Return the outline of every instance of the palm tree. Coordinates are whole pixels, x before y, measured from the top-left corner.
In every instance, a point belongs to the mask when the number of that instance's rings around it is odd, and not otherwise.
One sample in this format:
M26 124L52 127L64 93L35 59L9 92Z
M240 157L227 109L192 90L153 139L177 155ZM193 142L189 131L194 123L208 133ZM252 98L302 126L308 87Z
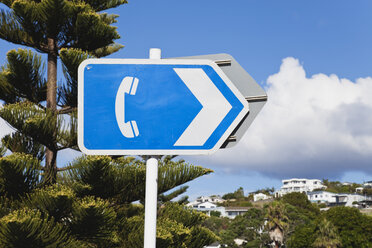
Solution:
M341 246L341 239L337 232L337 230L333 224L329 221L327 219L323 218L319 223L317 226L317 237L313 243L313 247L318 248L336 248Z
M267 221L266 225L268 229L270 238L275 244L275 247L280 247L284 242L284 235L289 225L289 223L288 225L289 219L286 212L285 204L279 201L275 201L268 207L266 215Z

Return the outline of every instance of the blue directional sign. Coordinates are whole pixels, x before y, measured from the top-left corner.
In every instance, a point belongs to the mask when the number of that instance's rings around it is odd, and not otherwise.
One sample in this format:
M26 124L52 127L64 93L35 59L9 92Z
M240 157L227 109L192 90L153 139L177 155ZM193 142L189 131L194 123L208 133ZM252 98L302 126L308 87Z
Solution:
M218 150L226 139L248 112L248 103L219 67L212 60L146 59L87 59L79 66L78 99L78 141L79 147L84 153L92 155L152 155L175 154L208 154Z

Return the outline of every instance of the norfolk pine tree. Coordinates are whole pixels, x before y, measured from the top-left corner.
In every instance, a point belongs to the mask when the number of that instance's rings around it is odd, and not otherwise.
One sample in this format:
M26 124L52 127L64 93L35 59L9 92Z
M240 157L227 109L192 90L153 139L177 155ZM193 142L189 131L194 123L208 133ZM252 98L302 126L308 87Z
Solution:
M75 147L75 131L72 124L70 132L61 133L61 121L58 115L65 114L71 114L71 119L75 119L74 115L76 104L76 82L72 82L75 75L71 75L65 87L58 94L63 101L57 102L57 59L59 55L65 66L65 72L75 74L68 68L73 59L86 58L88 53L98 57L110 54L120 49L122 46L114 43L114 40L120 38L115 27L110 25L115 23L118 16L95 12L125 4L126 0L102 1L88 1L46 0L39 1L27 0L1 0L9 9L0 11L0 38L13 43L31 47L47 55L47 78L45 82L40 72L40 60L29 51L8 53L8 62L15 62L3 70L3 74L14 73L10 75L3 75L2 90L6 94L18 93L18 97L6 97L3 101L13 104L26 100L35 104L39 107L34 109L31 105L27 106L29 116L38 116L39 120L35 120L29 125L22 125L6 118L6 114L2 113L2 117L18 130L45 146L44 182L55 183L57 175L57 166L56 161L58 151L67 148ZM19 105L11 105L1 112L12 112L13 115L19 113ZM19 70L22 65L34 67L20 75ZM41 127L45 129L41 135L37 132ZM40 120L41 110L45 116L44 120ZM59 136L67 142L60 143ZM61 108L56 109L59 103ZM46 118L49 123L44 123ZM42 104L45 100L46 104Z
M30 47L47 56L47 65L43 63L42 57L31 51L24 49L12 50L7 53L7 64L2 67L0 73L0 100L5 104L0 110L0 117L7 121L16 131L3 138L0 153L0 247L42 247L121 247L130 240L118 230L137 230L125 224L130 224L129 218L143 215L143 209L130 203L144 198L145 161L127 157L118 158L102 157L81 157L66 167L58 168L56 162L58 152L66 148L78 149L76 143L77 67L87 57L102 57L118 51L122 46L113 42L120 37L112 25L118 16L100 12L124 4L126 0L103 1L29 0L0 0L9 9L0 11L0 38L16 44ZM160 162L159 173L159 192L162 201L167 201L186 189L182 189L168 196L164 195L166 191L212 171L187 164L183 161L173 162L171 157L163 157ZM200 227L190 228L189 234L198 231L198 240L205 240L194 247L200 247L216 238L213 234ZM164 232L170 224L182 229L173 229L177 235L183 229L181 220L166 220L158 225ZM175 248L178 242L183 244L192 242L192 236L188 235L180 237L167 234ZM59 57L66 81L57 87L57 63ZM11 155L5 156L5 150L11 151ZM57 171L64 171L63 175L57 176Z

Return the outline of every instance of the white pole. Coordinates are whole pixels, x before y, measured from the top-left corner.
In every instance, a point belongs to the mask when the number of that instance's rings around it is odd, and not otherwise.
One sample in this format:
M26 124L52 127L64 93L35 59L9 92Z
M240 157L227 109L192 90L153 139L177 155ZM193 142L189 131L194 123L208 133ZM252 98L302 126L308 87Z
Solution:
M158 186L157 182L158 178L158 161L154 158L149 158L146 163L146 180L145 203L145 217L144 240L144 248L156 248L156 231L157 209L157 194ZM149 59L161 59L161 50L157 48L151 48L149 54Z
M149 54L149 58L152 59L161 59L161 49L157 48L150 48Z
M158 172L158 161L154 158L149 158L146 163L146 182L145 205L145 219L144 242L144 248L156 248L156 231L157 209L157 192L158 184L157 186Z

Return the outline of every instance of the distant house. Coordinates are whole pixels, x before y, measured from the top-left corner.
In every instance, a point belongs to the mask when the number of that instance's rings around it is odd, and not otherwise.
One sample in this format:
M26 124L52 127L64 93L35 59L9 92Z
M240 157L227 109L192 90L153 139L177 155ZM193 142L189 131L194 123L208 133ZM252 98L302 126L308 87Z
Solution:
M364 183L363 186L363 187L368 188L372 188L372 181L368 181Z
M282 180L283 184L279 190L275 192L275 197L280 197L286 194L294 192L298 192L303 193L310 192L316 189L324 189L326 188L319 179L303 179L294 178L290 179Z
M307 192L308 199L312 202L321 203L325 203L329 205L337 205L352 206L354 202L362 202L367 200L371 197L368 197L358 194L334 193L325 191L315 191L313 192Z
M348 182L343 182L342 185L345 186L350 186L354 183Z
M254 202L259 201L266 200L271 198L273 197L262 193L258 193L253 195Z
M248 207L225 207L224 211L225 212L220 215L223 217L227 217L232 219L239 215L242 215L246 213L250 208Z
M200 196L194 201L187 204L187 206L192 206L201 203L207 202L214 203L214 204L221 203L225 202L225 200L221 198L222 197L218 195L216 196Z
M203 203L199 203L192 205L193 208L198 209L213 209L217 208L217 205L213 203L209 202L201 202Z
M355 188L355 193L362 193L364 189L363 187L359 187Z
M195 201L188 203L187 206L192 208L193 209L204 213L210 216L210 215L212 211L216 211L220 212L222 218L223 217L234 218L239 215L241 215L248 211L250 209L247 207L221 207L217 205L218 204L211 202L213 201L215 202L220 200L213 199L210 197L198 197Z
M338 194L334 193L325 191L315 191L311 192L307 192L307 196L310 201L316 203L335 203L336 201L336 197L334 197Z

